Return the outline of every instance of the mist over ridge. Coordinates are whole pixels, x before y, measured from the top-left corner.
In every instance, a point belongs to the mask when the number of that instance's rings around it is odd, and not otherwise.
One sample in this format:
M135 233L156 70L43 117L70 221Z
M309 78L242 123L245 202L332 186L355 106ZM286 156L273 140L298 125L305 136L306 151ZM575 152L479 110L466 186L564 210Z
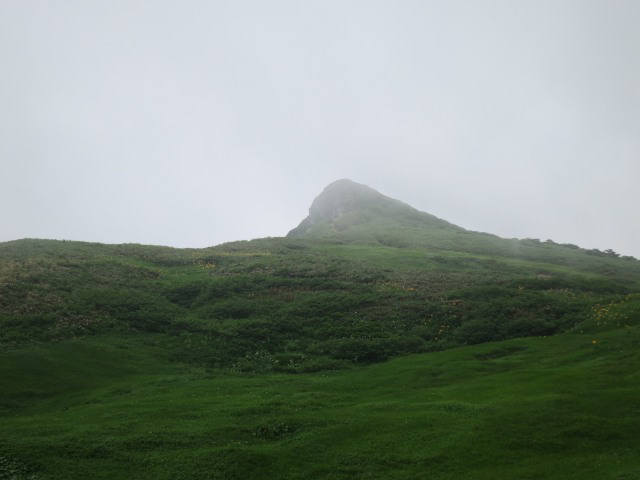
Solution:
M3 219L0 241L27 237L199 247L240 239L284 235L307 214L308 205L323 187L336 178L352 178L466 229L491 232L506 238L540 238L640 256L640 224L637 220L640 137L640 59L638 55L640 7L636 2L423 2L326 2L302 5L289 2L237 4L192 0L186 8L162 0L151 5L136 1L121 10L93 2L2 2L0 9L0 52L6 72L0 79L0 212Z

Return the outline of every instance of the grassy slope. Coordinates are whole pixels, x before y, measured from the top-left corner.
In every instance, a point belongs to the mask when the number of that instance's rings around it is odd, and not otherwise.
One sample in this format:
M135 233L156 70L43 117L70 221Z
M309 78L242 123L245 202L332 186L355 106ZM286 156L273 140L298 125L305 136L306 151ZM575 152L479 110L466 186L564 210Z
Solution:
M33 241L11 242L0 246L0 347L35 340L48 341L111 331L164 332L183 342L189 353L198 349L209 352L208 364L232 364L259 350L270 355L289 355L302 368L325 368L333 362L358 361L383 350L383 358L400 353L435 350L461 344L526 335L548 334L568 329L596 303L610 302L621 295L639 290L640 262L575 254L580 267L548 262L542 253L537 260L428 249L411 249L358 244L344 245L303 240L274 239L230 244L203 250L184 250L133 245L104 245L73 242Z
M458 252L504 258L511 258L562 265L575 269L596 271L602 274L620 274L622 270L635 272L636 280L640 272L640 264L631 257L625 257L627 265L620 264L613 251L585 250L571 244L558 244L550 240L543 242L537 239L505 239L495 235L467 230L396 200L385 196L367 186L344 179L328 185L313 202L309 211L309 216L288 234L289 238L323 239L347 244L351 243L415 249L428 248L433 251L452 253Z
M620 328L539 338L519 339L405 357L376 365L320 374L285 375L281 374L242 375L208 371L168 362L149 337L97 337L11 351L0 355L0 389L4 392L0 426L0 478L9 478L1 465L9 465L22 478L78 479L82 478L217 479L275 478L484 479L506 478L585 479L640 479L640 392L638 370L640 363L640 329L636 326Z
M524 244L527 254L502 256L443 248L397 248L378 244L294 239L266 239L197 250L30 240L0 244L0 478L196 478L598 478L625 479L640 478L637 432L640 420L639 358L640 272L637 261L587 255L584 251L551 245ZM473 346L462 345L525 335L535 336ZM406 356L363 367L401 354Z

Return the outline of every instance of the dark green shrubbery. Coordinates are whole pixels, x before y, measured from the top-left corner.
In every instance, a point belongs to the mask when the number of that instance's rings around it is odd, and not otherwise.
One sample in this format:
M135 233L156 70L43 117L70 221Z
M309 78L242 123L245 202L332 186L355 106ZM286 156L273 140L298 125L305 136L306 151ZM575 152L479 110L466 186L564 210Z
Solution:
M383 361L392 356L405 353L411 353L424 351L424 341L418 337L391 337L387 338L343 338L325 341L314 345L310 352L324 354L337 359L350 361L356 363L371 363Z
M177 250L136 245L114 246L52 242L25 242L26 253L14 245L0 250L0 340L4 344L52 340L116 331L159 335L176 360L247 371L305 371L381 361L396 355L515 337L548 335L566 330L583 321L594 304L606 304L639 288L635 282L608 278L610 268L627 268L625 275L632 279L635 264L611 258L611 264L584 265L594 272L604 268L603 274L556 271L548 265L513 264L494 257L406 249L406 244L389 247L286 239L266 239L253 242L238 242L204 250ZM539 252L571 249L542 241ZM462 242L475 236L456 231ZM481 236L490 243L494 236Z

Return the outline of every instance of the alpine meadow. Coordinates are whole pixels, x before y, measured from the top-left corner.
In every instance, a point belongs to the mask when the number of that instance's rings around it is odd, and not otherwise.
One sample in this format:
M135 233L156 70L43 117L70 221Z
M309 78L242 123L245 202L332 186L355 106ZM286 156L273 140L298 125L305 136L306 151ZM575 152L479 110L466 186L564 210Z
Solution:
M640 261L630 256L538 239L507 239L462 228L350 180L339 180L327 186L311 205L308 216L286 236L228 243L200 249L28 239L0 243L0 480L149 479L157 480L292 479L574 479L640 480Z

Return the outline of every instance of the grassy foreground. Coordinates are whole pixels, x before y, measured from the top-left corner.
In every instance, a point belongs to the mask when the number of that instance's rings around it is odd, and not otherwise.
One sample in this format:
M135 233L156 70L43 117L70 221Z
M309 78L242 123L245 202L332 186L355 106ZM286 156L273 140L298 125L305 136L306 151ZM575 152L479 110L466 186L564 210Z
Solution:
M245 375L198 368L165 360L166 353L149 336L93 337L7 351L0 355L0 389L3 393L0 417L0 479L110 479L117 478L158 479L245 479L250 478L317 479L485 479L508 478L531 479L640 479L640 327L630 326L611 330L504 341L403 357L379 364L326 373Z

